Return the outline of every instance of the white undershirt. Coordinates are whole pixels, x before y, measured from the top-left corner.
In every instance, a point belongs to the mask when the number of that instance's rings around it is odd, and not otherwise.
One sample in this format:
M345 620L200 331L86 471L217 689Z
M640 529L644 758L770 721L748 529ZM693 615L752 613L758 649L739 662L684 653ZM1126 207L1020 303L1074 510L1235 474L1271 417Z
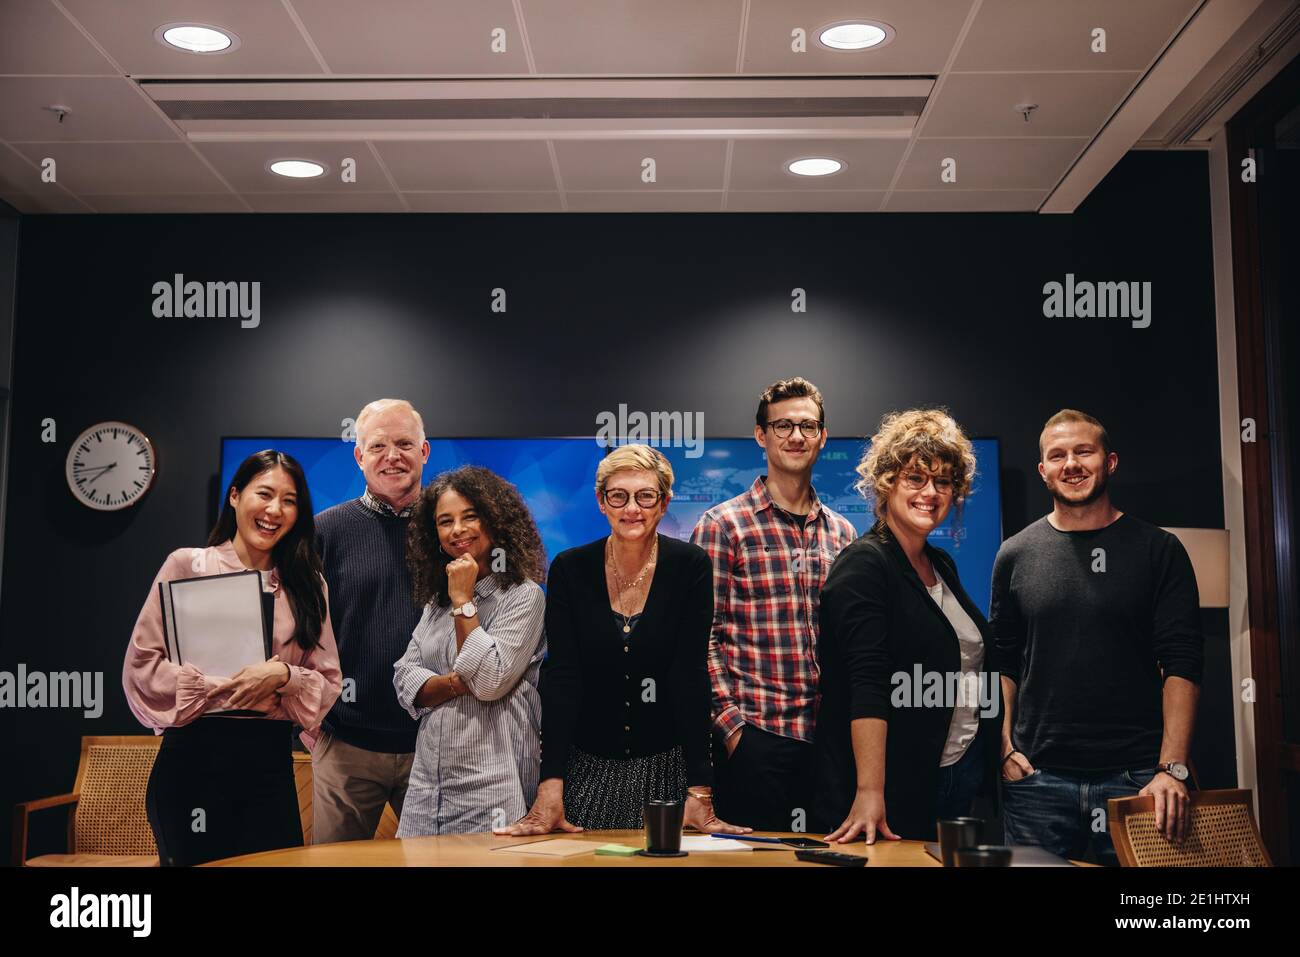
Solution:
M940 767L950 766L960 760L978 732L979 726L978 686L970 675L978 675L984 662L984 646L982 637L977 627L950 589L940 579L934 587L927 587L927 591L949 621L957 635L960 647L962 680L958 684L958 697L954 708L947 738L941 758Z

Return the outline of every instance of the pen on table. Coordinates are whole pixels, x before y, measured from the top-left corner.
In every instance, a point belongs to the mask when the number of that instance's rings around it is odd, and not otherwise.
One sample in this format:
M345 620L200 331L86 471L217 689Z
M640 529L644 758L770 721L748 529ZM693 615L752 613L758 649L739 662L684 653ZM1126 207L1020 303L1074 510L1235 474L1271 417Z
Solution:
M711 836L715 838L740 840L757 842L775 844L782 844L785 839L772 837L765 837L741 834L713 833Z

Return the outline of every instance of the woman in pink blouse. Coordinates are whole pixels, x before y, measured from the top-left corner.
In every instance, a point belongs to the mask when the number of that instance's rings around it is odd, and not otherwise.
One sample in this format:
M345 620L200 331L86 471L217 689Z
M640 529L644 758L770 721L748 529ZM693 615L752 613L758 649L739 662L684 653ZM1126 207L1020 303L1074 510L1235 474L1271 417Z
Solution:
M130 707L140 721L164 736L147 787L147 811L163 865L185 865L303 844L291 755L291 728L297 725L308 748L341 689L341 673L327 606L327 593L314 543L314 524L309 491L301 466L288 455L268 449L248 457L234 473L223 510L205 548L182 548L171 553L155 578L130 639L122 679ZM272 622L272 659L250 663L233 675L207 675L190 664L174 664L166 653L159 596L159 583L250 570L262 571L264 615Z

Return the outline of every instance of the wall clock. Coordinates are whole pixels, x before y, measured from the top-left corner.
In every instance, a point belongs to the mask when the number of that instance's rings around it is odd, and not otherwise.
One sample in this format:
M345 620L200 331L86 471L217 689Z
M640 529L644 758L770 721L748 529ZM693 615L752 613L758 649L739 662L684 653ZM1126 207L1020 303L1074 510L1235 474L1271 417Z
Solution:
M116 511L135 505L151 487L156 473L156 454L152 444L139 428L118 421L108 421L91 426L78 436L68 453L66 461L66 479L73 496L86 507L101 511Z

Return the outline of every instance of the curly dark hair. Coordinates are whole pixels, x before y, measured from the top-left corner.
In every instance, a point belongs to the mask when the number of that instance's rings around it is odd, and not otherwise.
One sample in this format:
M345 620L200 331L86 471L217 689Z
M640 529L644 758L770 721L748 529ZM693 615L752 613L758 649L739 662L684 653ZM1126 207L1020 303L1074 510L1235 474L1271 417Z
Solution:
M545 580L546 560L545 549L531 514L516 486L489 470L479 466L463 466L440 474L422 491L412 511L407 537L406 560L412 579L414 600L420 608L432 602L444 607L450 604L446 572L448 557L441 548L436 526L437 502L443 493L452 489L471 502L495 548L504 548L506 570L494 573L501 584L512 586L530 579L542 585Z

